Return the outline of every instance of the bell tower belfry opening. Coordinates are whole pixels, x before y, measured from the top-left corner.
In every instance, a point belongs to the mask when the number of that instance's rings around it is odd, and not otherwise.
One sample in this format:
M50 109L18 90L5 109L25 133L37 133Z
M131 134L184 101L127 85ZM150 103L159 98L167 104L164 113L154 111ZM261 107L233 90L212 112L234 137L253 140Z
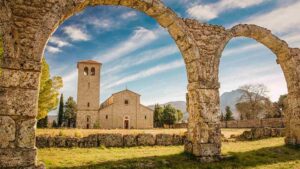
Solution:
M97 113L98 114L100 99L100 75L102 64L98 62L91 60L85 60L77 62L78 76L77 99L77 114L76 127L81 128L87 128L87 126L89 126L88 128L92 128L95 123L95 122L98 117ZM88 117L86 116L90 117L88 123L85 117Z

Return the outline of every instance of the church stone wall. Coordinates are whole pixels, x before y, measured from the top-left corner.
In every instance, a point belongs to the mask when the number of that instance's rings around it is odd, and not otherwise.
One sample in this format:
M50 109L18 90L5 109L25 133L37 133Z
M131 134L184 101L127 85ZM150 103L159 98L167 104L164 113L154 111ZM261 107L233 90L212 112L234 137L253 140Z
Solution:
M153 128L153 110L149 109L149 108L142 105L140 105L140 111L139 109L140 113L138 115L137 123L138 128L142 129Z
M99 116L100 124L100 128L106 129L110 129L113 128L113 105L109 105L111 106L108 106L100 110Z

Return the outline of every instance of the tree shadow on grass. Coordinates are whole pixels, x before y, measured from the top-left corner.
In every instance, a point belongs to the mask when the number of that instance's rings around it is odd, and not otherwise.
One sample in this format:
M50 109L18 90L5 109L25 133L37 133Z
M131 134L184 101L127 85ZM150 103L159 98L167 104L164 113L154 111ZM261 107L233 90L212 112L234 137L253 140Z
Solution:
M271 147L245 152L230 152L229 155L231 156L219 162L211 163L201 163L197 161L194 157L184 153L174 155L166 156L156 156L143 158L125 159L127 160L112 161L96 164L77 167L69 167L75 169L125 169L217 169L232 168L236 169L249 167L254 168L263 165L273 164L293 161L300 160L300 148L293 148L285 146L280 146L276 147ZM300 163L297 164L299 168L300 167Z

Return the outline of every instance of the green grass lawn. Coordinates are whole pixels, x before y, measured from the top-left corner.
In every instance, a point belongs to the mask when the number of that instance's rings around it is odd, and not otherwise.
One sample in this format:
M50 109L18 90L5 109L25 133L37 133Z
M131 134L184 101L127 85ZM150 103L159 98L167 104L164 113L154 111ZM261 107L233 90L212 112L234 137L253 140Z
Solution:
M229 157L220 162L208 164L203 164L198 162L190 156L183 153L183 146L159 147L144 147L122 148L75 148L71 149L61 148L54 148L38 149L38 156L39 160L45 163L47 168L89 168L112 169L133 169L137 168L144 169L148 168L175 169L200 169L204 168L208 169L239 168L280 169L300 169L300 150L291 148L284 146L283 138L271 138L257 141L233 142L223 143L222 150L222 155L228 155Z

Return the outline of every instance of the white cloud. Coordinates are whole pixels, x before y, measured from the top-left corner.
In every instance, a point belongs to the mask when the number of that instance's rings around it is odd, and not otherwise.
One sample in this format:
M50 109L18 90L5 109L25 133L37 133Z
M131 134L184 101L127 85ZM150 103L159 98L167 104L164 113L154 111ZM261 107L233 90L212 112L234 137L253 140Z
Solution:
M68 35L71 40L76 41L86 41L90 40L90 36L81 28L80 28L77 26L71 25L73 26L67 26L63 28L63 32Z
M115 22L110 19L98 18L90 18L88 22L91 25L95 26L97 28L105 29L105 30L114 28L119 24Z
M60 49L60 48L47 45L49 46L46 47L46 51L53 54L58 53L63 51Z
M118 44L114 47L110 49L108 49L105 53L100 55L100 58L98 54L96 55L98 56L93 58L93 59L103 63L106 63L119 58L128 54L152 42L158 38L161 34L163 30L160 28L154 30L150 30L142 27L138 27L134 32L132 36L128 39Z
M135 56L131 56L119 61L112 66L109 65L110 68L103 72L103 75L109 74L110 75L113 73L119 72L127 68L132 68L130 67L138 65L148 62L146 61L150 61L166 57L174 54L179 53L179 52L178 48L174 45L168 45L170 46L166 46L159 48L151 49L144 52L140 53Z
M71 44L70 43L66 41L61 39L61 38L53 36L49 39L49 43L53 44L60 48L66 46L71 46Z
M266 1L262 0L221 0L218 2L209 4L201 5L203 4L194 5L187 9L187 13L192 17L202 21L206 21L217 18L219 15L220 14L226 11L233 9L245 8L253 6L258 5Z
M127 76L117 81L116 82L109 85L102 87L106 89L107 89L118 86L119 85L134 81L147 77L160 73L170 70L178 68L184 66L184 63L182 59L180 60L176 60L170 63L158 65L154 67L148 69L144 71L142 71L138 73Z
M279 6L281 7L275 9L270 12L265 13L252 16L245 20L234 24L232 26L237 24L240 23L255 24L260 26L265 27L271 30L275 33L282 34L294 32L299 32L300 30L300 11L299 13L300 5L300 1L298 1L298 2L290 4L287 6Z
M128 19L133 18L137 16L137 13L135 11L131 11L129 12L123 13L120 17L123 19Z

